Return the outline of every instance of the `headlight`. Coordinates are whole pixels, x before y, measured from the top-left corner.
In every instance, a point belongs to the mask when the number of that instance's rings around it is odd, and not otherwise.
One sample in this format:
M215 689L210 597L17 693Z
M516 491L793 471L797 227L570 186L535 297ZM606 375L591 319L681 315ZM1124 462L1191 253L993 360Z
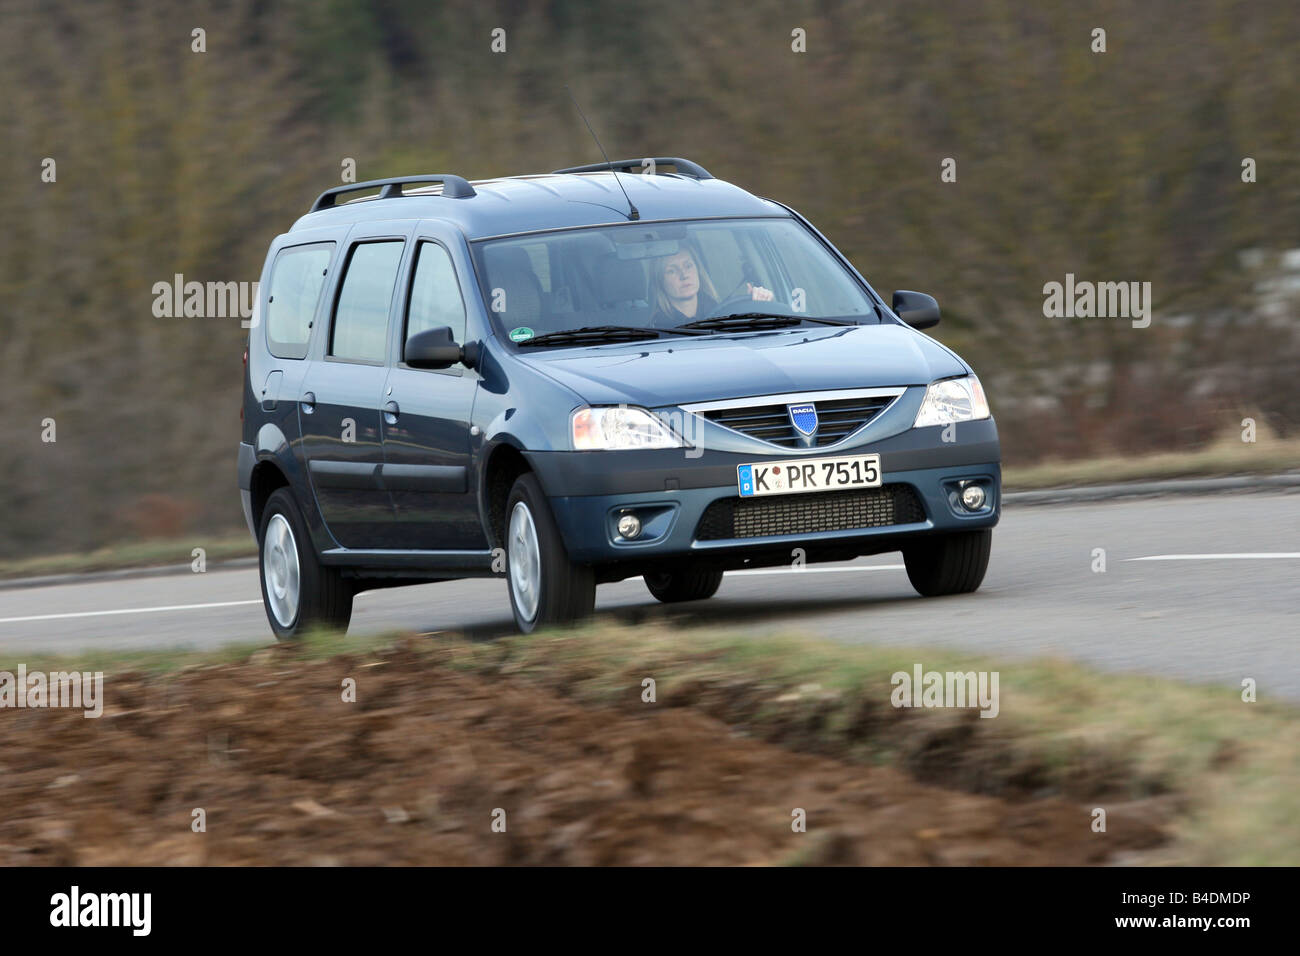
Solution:
M990 417L990 409L978 377L971 375L965 377L943 380L930 384L916 417L913 427L945 425L955 422L979 420Z
M641 408L619 406L615 407L585 407L576 411L571 418L571 433L574 450L626 450L683 447L683 441L651 413Z

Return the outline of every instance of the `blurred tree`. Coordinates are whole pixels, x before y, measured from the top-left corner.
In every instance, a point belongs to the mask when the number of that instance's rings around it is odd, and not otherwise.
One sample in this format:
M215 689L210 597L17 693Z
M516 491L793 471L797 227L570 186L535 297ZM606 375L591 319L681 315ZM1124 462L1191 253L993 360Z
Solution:
M256 281L268 240L288 227L353 158L359 177L446 170L477 177L539 171L599 158L563 87L570 84L612 155L685 154L744 187L794 204L843 248L882 292L919 287L939 297L946 319L936 332L975 364L988 384L1009 460L1190 447L1255 412L1280 431L1299 429L1297 299L1278 291L1284 250L1300 248L1300 131L1294 121L1300 24L1291 0L1166 0L1025 6L1002 0L937 4L760 0L725 8L696 3L610 4L597 0L455 0L431 6L417 0L222 0L197 8L174 1L90 7L67 0L7 0L0 44L0 125L8 173L0 195L0 395L0 476L7 493L0 554L89 546L146 530L149 512L205 530L240 523L233 476L243 339L238 319L155 318L152 286L177 274L200 281ZM1092 281L1151 281L1158 318L1144 331L1120 320L1045 319L1042 286L1069 274ZM42 419L58 420L57 444L40 442ZM40 182L42 158L57 159L57 183ZM1241 182L1242 158L1256 159L1258 182ZM207 53L191 52L193 28L207 30ZM1091 51L1093 28L1107 29L1107 52ZM506 29L506 53L491 52L493 29ZM956 182L941 182L941 163L956 160ZM792 50L793 30L804 30L806 53Z

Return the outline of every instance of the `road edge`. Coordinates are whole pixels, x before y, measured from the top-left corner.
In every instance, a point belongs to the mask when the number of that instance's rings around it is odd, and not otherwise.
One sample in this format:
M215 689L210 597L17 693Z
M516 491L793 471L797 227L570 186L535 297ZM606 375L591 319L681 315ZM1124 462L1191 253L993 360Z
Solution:
M1086 485L1058 488L1003 492L1003 504L1019 505L1067 504L1117 500L1128 498L1275 491L1300 490L1300 473L1291 472L1273 475L1236 476L1213 478L1194 478L1128 482L1100 485Z

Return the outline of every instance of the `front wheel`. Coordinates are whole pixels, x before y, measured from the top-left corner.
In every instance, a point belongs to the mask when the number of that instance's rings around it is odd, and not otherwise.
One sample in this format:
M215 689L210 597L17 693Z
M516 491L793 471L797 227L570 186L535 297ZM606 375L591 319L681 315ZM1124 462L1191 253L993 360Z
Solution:
M644 580L649 591L659 602L668 603L707 599L717 592L723 577L723 572L719 569L698 565L689 565L685 569L645 574Z
M596 586L593 568L570 562L552 514L540 485L532 474L527 473L517 478L508 498L506 514L506 538L507 572L511 602L516 624L522 633L531 633L541 626L569 624L589 616L594 608Z
M991 550L991 528L925 538L902 550L908 577L916 592L927 597L972 592L979 588L986 572Z
M314 550L308 531L295 501L287 488L280 488L271 495L263 512L259 541L262 594L268 619L277 638L285 641L298 637L309 627L323 626L346 631L351 617L354 593L353 586L334 569L321 564Z

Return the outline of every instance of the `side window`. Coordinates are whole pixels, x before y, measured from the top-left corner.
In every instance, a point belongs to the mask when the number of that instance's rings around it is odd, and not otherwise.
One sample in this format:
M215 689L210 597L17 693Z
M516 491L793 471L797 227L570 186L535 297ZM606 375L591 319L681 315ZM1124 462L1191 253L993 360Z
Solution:
M418 245L410 293L404 341L417 333L445 325L452 328L454 342L463 343L466 329L466 312L461 292L453 265L446 249L438 243L426 241Z
M386 355L387 323L404 243L399 240L361 243L353 247L337 300L329 350L330 356L357 361L383 362Z
M288 359L303 359L307 354L312 322L325 281L325 273L333 253L333 243L284 248L277 256L273 265L266 317L266 332L268 348L272 355Z

